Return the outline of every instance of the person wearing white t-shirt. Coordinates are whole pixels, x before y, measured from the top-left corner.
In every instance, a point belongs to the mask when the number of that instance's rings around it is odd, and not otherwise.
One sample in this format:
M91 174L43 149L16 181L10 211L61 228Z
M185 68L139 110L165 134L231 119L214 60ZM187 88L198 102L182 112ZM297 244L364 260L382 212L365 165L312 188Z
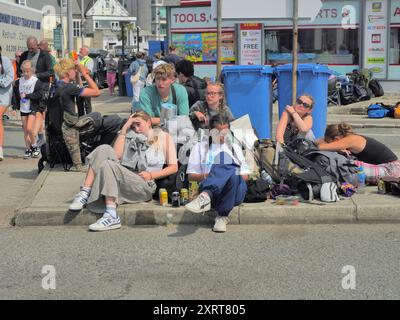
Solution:
M242 203L245 197L247 189L247 182L250 170L246 162L241 148L237 143L233 142L233 137L229 127L229 119L223 115L219 114L214 116L210 119L210 128L211 130L209 142L200 142L194 146L190 154L187 171L190 181L196 181L200 182L199 188L200 192L199 196L184 207L193 213L200 213L208 211L212 208L216 210L218 214L215 220L213 231L218 232L225 232L229 220L228 215L234 207Z
M19 79L19 81L20 110L24 133L24 137L26 146L24 157L26 159L33 157L39 157L40 153L39 147L37 143L37 134L43 120L43 113L45 110L41 101L43 94L43 85L34 74L34 69L30 60L25 60L21 67L24 76Z

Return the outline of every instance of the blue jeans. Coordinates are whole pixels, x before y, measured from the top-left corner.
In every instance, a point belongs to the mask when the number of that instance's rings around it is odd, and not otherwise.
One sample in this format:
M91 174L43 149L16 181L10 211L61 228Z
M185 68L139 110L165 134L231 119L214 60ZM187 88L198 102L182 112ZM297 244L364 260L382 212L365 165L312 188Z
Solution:
M241 176L236 173L239 167L227 153L220 153L218 157L215 158L220 161L214 161L208 176L200 185L200 192L207 192L211 199L212 207L217 211L220 216L228 216L231 210L236 206L241 204L244 200L248 186Z

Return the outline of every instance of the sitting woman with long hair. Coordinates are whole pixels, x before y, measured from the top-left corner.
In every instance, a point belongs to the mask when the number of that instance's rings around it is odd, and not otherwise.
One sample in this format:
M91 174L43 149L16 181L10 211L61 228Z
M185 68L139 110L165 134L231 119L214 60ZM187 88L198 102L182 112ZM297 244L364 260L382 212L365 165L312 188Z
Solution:
M400 162L395 154L385 145L375 139L357 134L354 132L350 124L343 122L343 123L328 125L326 129L324 139L317 142L320 150L331 151L341 151L352 154L357 158L356 165L363 167L366 175L366 182L370 184L376 184L381 177L388 176L397 178L400 177Z
M315 139L314 135L312 131L313 119L311 114L314 104L314 99L310 95L304 94L296 99L296 104L292 106L287 106L283 112L277 126L276 137L277 142L286 144L293 140L297 138L305 138L311 140Z
M89 167L84 184L70 206L69 210L76 211L81 210L85 204L90 211L104 215L95 223L88 227L93 231L105 231L120 228L121 222L116 210L118 204L150 201L156 190L155 180L161 179L177 172L178 168L175 146L171 136L167 133L159 129L152 129L150 116L143 111L137 111L131 115L120 131L113 148L108 145L101 145L88 155Z

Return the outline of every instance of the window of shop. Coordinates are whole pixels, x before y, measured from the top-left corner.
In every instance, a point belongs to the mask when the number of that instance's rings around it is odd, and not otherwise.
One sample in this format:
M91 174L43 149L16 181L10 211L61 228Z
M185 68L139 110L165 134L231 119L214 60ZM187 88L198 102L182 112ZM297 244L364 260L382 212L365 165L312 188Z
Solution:
M390 23L390 37L389 58L389 62L388 79L396 80L400 80L400 0L391 0Z
M300 62L308 62L328 64L351 65L359 65L359 34L358 29L354 30L336 29L301 29L299 32L299 42L298 46L299 58ZM291 62L292 42L293 30L266 30L265 36L266 38L266 63L270 64Z
M334 1L322 0L323 5L319 13L313 21L299 20L298 57L300 63L318 63L327 64L333 69L341 73L351 72L354 68L358 68L361 64L360 53L361 38L360 29L360 17L361 13L360 1ZM265 29L265 64L280 64L292 62L292 48L293 28L291 22L285 21L273 21L266 24Z

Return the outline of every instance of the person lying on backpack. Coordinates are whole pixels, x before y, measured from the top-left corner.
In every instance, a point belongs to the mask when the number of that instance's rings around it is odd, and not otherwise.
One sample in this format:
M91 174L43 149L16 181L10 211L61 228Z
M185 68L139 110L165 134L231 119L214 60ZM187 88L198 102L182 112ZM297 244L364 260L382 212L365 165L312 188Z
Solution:
M276 139L277 142L287 144L297 138L305 138L309 140L315 140L314 134L311 129L313 124L313 119L311 114L314 104L314 99L310 95L304 94L296 99L296 104L293 106L287 106L282 114L277 126Z
M229 129L229 119L223 115L219 114L214 116L210 119L210 137L208 142L200 142L194 146L190 154L187 172L189 176L189 181L196 181L200 182L199 189L200 195L185 206L185 208L190 211L196 213L208 212L212 207L218 212L213 229L214 232L225 232L229 220L228 216L232 209L243 202L246 194L247 188L246 182L250 173L250 170L245 160L241 147L233 141L232 133Z
M357 158L356 165L363 167L366 175L366 183L372 184L376 185L381 177L388 176L397 178L400 177L400 162L395 154L387 146L372 138L356 134L349 123L341 122L343 123L328 125L325 132L324 139L316 142L320 150L331 151L340 151L350 153Z
M102 145L96 148L87 158L89 162L89 168L83 186L68 208L73 211L80 211L84 205L91 211L97 213L103 213L102 217L88 228L93 231L105 231L120 228L122 223L116 211L117 205L125 203L134 203L150 201L156 189L155 180L163 178L176 173L178 169L175 146L170 135L160 129L152 129L151 117L143 111L137 111L132 114L120 131L112 149L110 145Z
M133 107L133 111L142 110L151 116L153 125L159 125L160 123L161 110L162 104L168 103L176 105L177 109L177 115L189 115L189 108L188 95L186 89L181 85L175 82L175 69L173 65L167 64L161 64L154 70L155 78L155 84L146 87L141 90L138 105Z
M196 131L200 128L203 129L209 129L209 121L213 116L218 114L222 114L228 118L229 122L231 122L235 120L233 115L230 109L226 104L224 90L224 85L219 82L214 83L210 82L207 86L206 93L206 100L204 101L198 100L190 109L189 116Z
M100 96L101 92L96 84L90 76L87 69L77 61L73 61L72 59L61 59L58 64L55 65L54 69L60 80L57 84L55 95L60 98L60 102L64 110L62 129L64 140L71 157L73 164L72 171L82 171L83 167L81 157L79 141L79 121L80 119L76 110L76 97L95 97ZM82 77L87 81L89 87L83 87Z

